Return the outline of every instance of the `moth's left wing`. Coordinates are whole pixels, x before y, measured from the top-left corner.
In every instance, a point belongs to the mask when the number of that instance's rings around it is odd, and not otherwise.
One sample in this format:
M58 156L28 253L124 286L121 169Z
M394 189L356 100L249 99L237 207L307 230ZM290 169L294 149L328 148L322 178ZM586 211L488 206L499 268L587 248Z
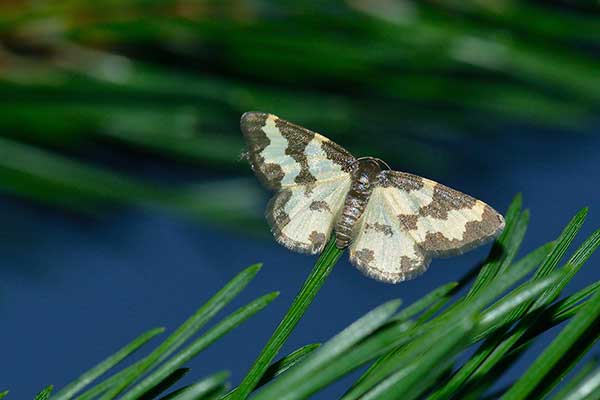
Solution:
M275 115L257 112L246 112L241 119L241 128L248 145L248 157L252 167L259 179L268 187L272 189L279 189L299 185L312 185L325 181L347 178L355 160L351 154L331 140L317 133L279 118Z
M504 220L501 214L485 203L465 194L431 180L407 173L392 171L382 171L379 176L379 185L384 188L387 202L391 203L396 211L396 216L407 232L427 255L433 257L442 257L460 254L491 240L499 234L504 227Z

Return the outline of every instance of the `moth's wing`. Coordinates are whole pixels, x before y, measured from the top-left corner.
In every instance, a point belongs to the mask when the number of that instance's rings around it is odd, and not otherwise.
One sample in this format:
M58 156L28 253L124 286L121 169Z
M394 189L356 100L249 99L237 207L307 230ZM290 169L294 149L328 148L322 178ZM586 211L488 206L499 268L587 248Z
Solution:
M387 195L388 189L380 186L373 189L367 205L363 214L355 226L353 239L350 246L350 259L353 264L366 275L372 278L389 283L395 283L413 278L426 270L429 263L429 258L416 243L414 239L405 229L397 217L399 210L394 202L390 201Z
M343 148L325 137L309 130L279 118L275 115L255 112L248 112L241 117L241 128L248 145L248 157L252 167L256 174L266 186L272 189L288 188L295 185L311 185L320 181L345 178L349 172L355 158Z
M339 178L322 181L309 186L296 185L281 189L271 200L267 209L266 216L276 240L288 248L295 251L314 254L321 252L330 236L336 220L342 209L345 197L349 190L351 182L350 175L348 174Z
M267 187L280 190L270 202L267 211L267 218L276 240L292 250L309 253L318 253L322 250L331 234L336 219L340 212L351 182L350 172L355 160L353 156L341 147L323 136L270 114L252 112L242 115L241 128L248 144L248 156L254 171Z
M392 171L383 171L379 176L379 183L385 192L385 198L392 206L396 213L396 217L402 224L407 233L412 237L425 254L432 257L442 257L460 254L491 240L499 234L504 227L504 218L490 206L479 200L431 180L407 173Z

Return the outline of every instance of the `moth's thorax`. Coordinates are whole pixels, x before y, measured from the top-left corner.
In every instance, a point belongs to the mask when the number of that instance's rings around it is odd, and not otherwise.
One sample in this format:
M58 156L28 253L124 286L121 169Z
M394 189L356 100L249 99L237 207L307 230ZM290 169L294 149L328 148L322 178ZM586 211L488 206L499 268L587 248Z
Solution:
M381 168L376 160L369 158L361 159L355 162L355 166L356 165L353 171L353 180L366 184L375 181L381 171Z
M378 163L374 159L368 158L356 160L352 175L352 183L349 191L346 197L342 212L338 220L335 228L336 236L336 246L339 248L344 248L348 246L352 237L353 228L356 222L360 217L365 209L374 185L377 181L381 169Z

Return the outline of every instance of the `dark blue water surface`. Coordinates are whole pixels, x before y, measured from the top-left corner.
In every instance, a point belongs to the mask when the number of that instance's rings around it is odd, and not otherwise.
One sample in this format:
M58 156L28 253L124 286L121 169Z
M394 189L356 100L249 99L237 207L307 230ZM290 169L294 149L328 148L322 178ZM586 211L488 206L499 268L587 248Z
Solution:
M12 198L2 197L0 201L2 216L0 250L0 351L2 358L0 369L0 389L9 388L14 399L26 399L47 384L62 386L145 330L161 325L172 331L236 273L252 263L263 262L264 268L253 283L227 308L228 312L267 292L279 290L282 294L272 305L218 342L188 365L192 370L182 382L189 382L221 369L232 370L232 383L239 382L282 316L317 258L291 253L270 240L258 237L248 237L211 226L188 222L169 215L129 209L96 219L84 218L35 206ZM527 136L524 140L514 134L510 137L480 140L457 150L474 156L478 161L475 168L464 167L441 176L431 177L482 199L503 211L517 191L523 192L525 206L532 209L530 228L522 248L521 255L556 237L580 207L590 206L590 213L576 245L600 225L600 150L600 137ZM390 298L401 298L406 305L441 284L459 278L487 254L489 245L459 257L434 261L428 273L415 280L392 286L363 277L343 258L283 349L287 353L305 344L324 341L366 312ZM567 288L572 292L600 278L600 254L595 254ZM500 382L505 385L519 375L553 337L546 334ZM328 399L337 397L350 382L345 380L314 397Z

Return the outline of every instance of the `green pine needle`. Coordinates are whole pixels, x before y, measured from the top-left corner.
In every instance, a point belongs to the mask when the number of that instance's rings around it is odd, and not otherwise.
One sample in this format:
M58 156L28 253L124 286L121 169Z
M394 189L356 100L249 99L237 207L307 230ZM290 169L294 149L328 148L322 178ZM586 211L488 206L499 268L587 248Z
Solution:
M563 318L566 314L572 316L572 310L580 308L582 304L580 302L586 298L592 296L596 291L600 290L600 281L597 281L562 300L555 303L547 309L547 314L554 315L559 318ZM542 316L540 320L544 321L546 317Z
M510 400L544 397L554 390L600 337L600 282L595 282L567 297L557 300L562 290L574 277L600 245L600 230L594 231L560 268L559 266L583 223L587 210L580 210L557 239L514 261L527 226L528 212L521 212L521 201L518 195L507 213L507 232L499 238L469 291L463 295L458 289L467 282L467 278L440 286L397 313L400 301L388 302L368 313L322 345L305 345L275 363L271 363L322 286L342 252L331 239L288 311L239 386L227 394L227 373L215 374L194 384L171 391L163 400L210 399L243 399L260 387L253 400L297 400L306 398L360 367L371 364L343 396L343 400L402 398L414 399L426 396L431 399L462 398L470 400L491 395L486 392L541 334L568 319L566 326L513 386L492 394ZM269 304L278 294L274 293L263 296L233 312L195 339L190 339L250 282L261 267L256 265L241 272L150 354L106 378L79 395L91 382L123 362L125 358L163 330L158 328L142 335L59 391L53 398L90 400L100 397L105 400L121 395L122 400L155 397L175 384L188 370L183 367L200 352ZM597 364L592 364L573 377L556 396L560 399L576 400L594 398L600 384ZM481 346L465 362L457 357L479 341ZM51 386L35 398L48 398Z
M554 340L533 363L521 377L507 392L502 398L504 400L515 400L524 399L540 385L544 378L550 371L560 360L563 355L568 353L582 336L596 323L600 320L600 292L598 292L587 302L585 307L580 310ZM598 339L597 333L595 333L595 340Z
M549 245L544 245L517 262L506 274L499 277L486 287L481 290L470 302L464 301L459 301L457 306L449 309L436 318L421 325L415 326L413 330L406 334L411 335L423 341L423 349L442 339L443 335L450 330L451 325L461 318L470 318L507 289L525 276L544 258L549 249ZM358 383L345 395L344 400L355 400L365 393L377 382L395 371L397 365L402 364L407 350L403 347L399 347L389 353L373 368L360 378Z
M473 374L473 380L479 380L505 358L505 354L510 354L511 350L525 333L535 324L539 316L535 314L522 319L513 330L506 335L495 335L492 340L500 340L497 344L487 341L483 346L488 349L491 353L481 364ZM521 305L512 312L510 319L514 319L523 315L529 307L536 308L544 306L557 297L562 289L579 269L595 249L597 246L594 234L580 247L571 260L577 260L578 264L567 264L563 278L558 281L533 302ZM582 209L570 222L558 238L554 247L531 280L538 280L547 275L554 270L568 247L583 224L587 209Z
M579 391L576 389L588 376L588 374L597 369L599 365L597 358L593 358L583 366L571 380L565 384L561 390L556 393L555 399L565 399L571 392L575 392Z
M547 278L529 281L525 283L509 293L483 313L479 322L477 338L489 336L495 330L511 324L516 321L514 310L519 308L540 296L544 291L564 278L568 274L564 271L558 271Z
M365 315L326 343L318 350L309 356L307 360L283 375L254 397L255 400L275 399L288 400L305 398L319 388L307 379L310 374L316 374L323 378L323 367L329 363L341 357L356 344L379 328L390 318L400 305L400 300L394 300L382 305Z
M321 346L320 344L310 344L302 347L270 365L256 387L256 389L266 384L293 367L306 359L308 355Z
M330 384L345 375L393 348L408 343L421 333L416 333L411 329L416 325L411 321L387 324L360 343L338 357L330 361L316 372L309 375L303 382L302 393L312 393Z
M295 365L301 362L311 353L316 349L320 347L320 344L308 344L310 345L305 345L270 365L269 367L257 385L255 390L271 381ZM227 398L232 395L237 388L225 396Z
M83 374L73 382L52 396L52 400L66 400L71 398L77 393L97 378L119 363L125 358L134 352L158 334L164 332L164 328L156 328L144 333L117 352L99 364Z
M49 385L35 396L35 400L46 400L50 399L51 392L53 391L53 385Z
M572 380L569 385L566 385L563 391L559 392L554 398L558 400L596 400L600 399L600 369L597 360L596 360L587 364Z
M183 390L181 390L174 396L168 396L169 400L206 400L218 397L226 387L225 383L229 376L229 372L220 372L213 375L187 387Z
M132 400L140 397L164 379L175 370L183 365L221 337L270 304L279 294L278 291L261 297L242 307L227 317L206 333L197 339L180 352L169 359L143 380L120 398L122 400Z
M502 333L497 333L486 340L468 361L455 374L445 386L439 389L430 397L434 400L441 400L449 397L470 381L479 380L501 361L505 355L526 331L526 326L506 337ZM555 242L551 244L552 249L548 254L532 279L538 279L553 271L583 223L587 210L583 209L570 222ZM525 303L512 310L507 319L513 321L523 315L531 303ZM518 267L510 266L509 271Z
M460 285L456 282L450 282L435 289L420 299L411 304L400 311L393 318L394 321L405 321L415 316L416 315L441 301L447 301L450 297L451 293Z
M145 372L157 365L180 347L183 343L203 326L217 313L236 297L247 285L251 281L261 268L261 264L256 264L242 271L228 283L203 306L149 355L140 361L113 377L109 385L104 382L89 390L81 396L82 400L90 399L106 391L101 399L111 399L124 390L131 383L142 376Z
M419 363L407 363L398 365L406 365L382 381L372 389L360 398L366 400L381 400L399 398L410 400L416 398L429 389L430 385L442 375L452 363L454 356L460 352L468 341L470 332L474 326L474 321L468 318L463 318L457 325L452 325L445 335L431 347L429 351L412 353L407 350L405 360L420 353Z
M303 315L314 299L316 295L325 282L343 251L339 249L335 246L335 238L333 235L329 242L321 254L313 269L284 317L237 389L228 397L237 400L244 400L256 386L283 345Z

